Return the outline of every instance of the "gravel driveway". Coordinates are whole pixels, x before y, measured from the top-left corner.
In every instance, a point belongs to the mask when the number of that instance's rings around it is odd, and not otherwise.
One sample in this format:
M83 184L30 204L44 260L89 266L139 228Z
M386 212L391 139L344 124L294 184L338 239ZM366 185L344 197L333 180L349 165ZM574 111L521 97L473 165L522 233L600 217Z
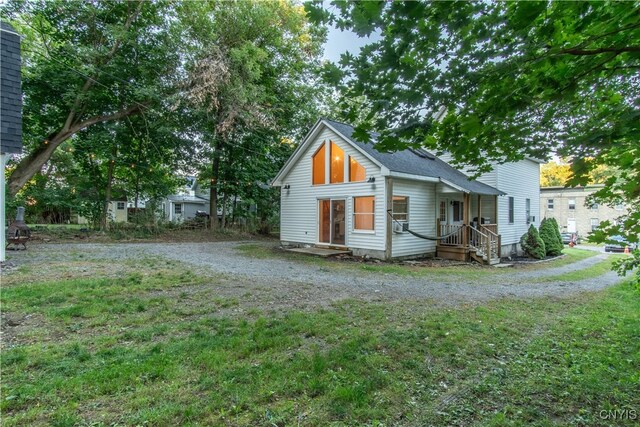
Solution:
M595 291L612 285L622 280L612 271L601 276L576 282L550 282L548 277L582 269L607 257L603 254L565 266L532 270L509 269L489 280L473 277L477 269L469 268L469 275L448 277L410 276L369 272L356 269L342 269L335 271L329 268L277 257L261 259L248 258L237 250L237 246L247 243L276 247L276 242L246 242L184 243L60 244L32 245L27 252L8 253L10 265L36 265L40 268L70 259L80 253L86 258L109 260L116 264L120 261L150 257L163 257L191 266L200 274L227 277L225 281L215 281L220 296L241 297L241 307L298 308L327 305L336 301L353 298L368 301L407 300L429 300L439 303L479 302L507 297L527 298L548 296L561 297L585 291Z

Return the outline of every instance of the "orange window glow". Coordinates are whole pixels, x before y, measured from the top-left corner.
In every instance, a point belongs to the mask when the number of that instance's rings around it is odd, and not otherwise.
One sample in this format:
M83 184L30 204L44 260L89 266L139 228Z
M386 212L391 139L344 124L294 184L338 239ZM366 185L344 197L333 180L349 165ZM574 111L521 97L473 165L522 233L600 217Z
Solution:
M330 155L331 158L330 163L330 183L340 183L344 182L344 151L337 145L333 142L331 142Z
M325 175L325 154L326 150L324 142L321 146L313 156L312 159L312 184L317 185L326 184Z
M366 176L366 169L361 165L352 157L350 155L349 170L349 182L357 182L364 181Z
M364 197L354 197L354 206L353 210L354 220L354 224L353 228L356 230L374 230L375 218L375 197L371 196Z

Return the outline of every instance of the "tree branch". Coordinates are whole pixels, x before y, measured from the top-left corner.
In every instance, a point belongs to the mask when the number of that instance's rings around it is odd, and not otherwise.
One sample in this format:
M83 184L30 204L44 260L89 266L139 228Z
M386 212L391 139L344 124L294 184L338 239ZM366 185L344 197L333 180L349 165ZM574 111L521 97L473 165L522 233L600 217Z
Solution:
M124 109L111 114L106 115L96 116L82 122L78 123L69 129L69 133L73 134L87 127L98 123L116 120L133 114L141 110L145 106L144 104L136 103L135 105L128 107Z
M640 52L640 46L626 46L624 47L607 47L595 49L587 49L577 48L561 49L556 53L563 54L577 55L580 56L597 55L603 53L616 53L618 54L626 52Z

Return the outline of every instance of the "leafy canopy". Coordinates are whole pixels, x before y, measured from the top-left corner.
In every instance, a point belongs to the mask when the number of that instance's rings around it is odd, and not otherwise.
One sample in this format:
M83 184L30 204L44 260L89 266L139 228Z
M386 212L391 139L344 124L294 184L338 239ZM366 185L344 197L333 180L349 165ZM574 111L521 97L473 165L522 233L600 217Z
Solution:
M424 146L437 152L448 151L459 164L471 165L479 173L489 170L494 162L515 161L529 156L546 159L553 153L571 160L573 174L567 185L587 184L591 171L601 165L618 169L618 173L605 179L605 188L596 194L601 203L614 204L623 202L629 207L630 215L620 220L621 226L604 229L600 239L609 234L622 234L635 243L640 235L640 65L640 2L577 2L547 1L508 2L348 2L334 1L329 13L319 2L306 4L310 15L318 20L333 22L340 28L351 29L360 35L379 34L380 39L364 47L357 56L345 54L338 65L328 64L325 75L341 86L346 98L362 100L370 113L358 126L356 137L366 141L370 130L381 132L380 149L396 150L411 146ZM347 117L355 119L362 108L344 104Z

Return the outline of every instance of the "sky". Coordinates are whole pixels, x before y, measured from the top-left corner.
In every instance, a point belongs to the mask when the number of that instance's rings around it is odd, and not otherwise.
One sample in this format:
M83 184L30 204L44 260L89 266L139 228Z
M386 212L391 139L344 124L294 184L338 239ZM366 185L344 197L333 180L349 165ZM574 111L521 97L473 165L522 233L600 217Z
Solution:
M370 37L365 38L361 38L351 31L342 31L334 27L330 27L328 34L327 41L325 45L324 58L333 62L337 62L340 58L340 55L348 51L353 54L357 55L361 47L370 42L379 39L379 35L375 34Z

